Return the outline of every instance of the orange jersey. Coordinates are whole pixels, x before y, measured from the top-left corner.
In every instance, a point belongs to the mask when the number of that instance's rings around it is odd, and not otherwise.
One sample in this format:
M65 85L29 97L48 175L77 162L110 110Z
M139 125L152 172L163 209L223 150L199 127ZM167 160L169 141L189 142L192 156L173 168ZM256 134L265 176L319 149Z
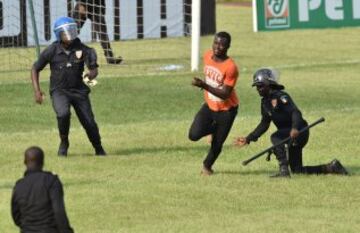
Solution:
M234 88L231 93L229 98L224 100L216 96L205 90L204 95L205 100L212 111L224 111L228 110L232 107L238 106L239 102L235 90L235 86L237 81L238 75L238 69L234 61L230 58L229 58L222 62L217 62L212 59L213 53L210 49L204 55L203 61L204 63L204 68L205 82L210 86L221 89L225 85L229 86Z

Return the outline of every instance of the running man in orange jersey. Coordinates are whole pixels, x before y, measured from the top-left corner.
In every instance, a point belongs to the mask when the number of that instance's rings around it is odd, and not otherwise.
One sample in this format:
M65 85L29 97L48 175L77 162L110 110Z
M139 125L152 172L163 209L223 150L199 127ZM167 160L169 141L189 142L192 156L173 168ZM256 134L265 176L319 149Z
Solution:
M212 167L221 152L223 145L230 131L236 116L239 102L234 88L238 78L238 69L235 63L227 54L228 49L230 48L231 40L230 34L226 32L218 32L215 36L211 50L207 51L204 55L204 73L205 79L203 80L195 76L191 84L204 90L204 96L205 102L196 115L189 131L189 140L196 141L207 135L212 135L211 147L204 161L201 174L206 175L212 175L214 171Z

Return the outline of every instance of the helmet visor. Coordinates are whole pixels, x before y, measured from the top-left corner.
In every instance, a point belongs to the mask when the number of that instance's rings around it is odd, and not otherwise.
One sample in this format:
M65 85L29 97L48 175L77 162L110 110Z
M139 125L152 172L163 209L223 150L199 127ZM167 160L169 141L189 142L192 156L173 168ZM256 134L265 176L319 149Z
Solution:
M253 82L252 86L267 85L278 85L280 75L278 71L276 69L266 68L262 68L255 73L253 77Z
M64 41L71 41L77 38L78 34L77 31L77 27L76 23L68 23L70 24L66 24L62 25L55 29L57 31L59 31L61 40Z
M256 75L253 80L253 82L252 86L260 86L266 84L267 84L267 82L266 78L262 75Z

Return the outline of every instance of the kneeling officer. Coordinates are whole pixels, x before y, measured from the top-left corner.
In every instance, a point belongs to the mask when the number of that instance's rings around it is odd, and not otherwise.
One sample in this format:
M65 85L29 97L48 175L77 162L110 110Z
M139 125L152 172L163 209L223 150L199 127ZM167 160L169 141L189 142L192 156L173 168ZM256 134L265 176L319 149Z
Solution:
M261 97L261 113L262 117L260 122L253 132L246 137L238 137L235 141L235 145L242 146L256 141L264 133L268 130L271 122L273 122L277 128L277 131L271 135L271 139L273 146L290 136L293 142L288 145L277 146L273 151L279 163L280 170L278 174L273 175L272 177L290 177L288 166L290 165L290 168L293 173L316 174L327 174L329 173L347 175L348 173L338 160L335 159L327 164L315 166L303 166L302 159L302 151L309 139L309 130L299 134L300 130L309 124L303 119L302 114L288 94L283 91L284 87L278 83L278 75L276 71L268 68L261 68L254 73L252 86L256 86L258 92Z

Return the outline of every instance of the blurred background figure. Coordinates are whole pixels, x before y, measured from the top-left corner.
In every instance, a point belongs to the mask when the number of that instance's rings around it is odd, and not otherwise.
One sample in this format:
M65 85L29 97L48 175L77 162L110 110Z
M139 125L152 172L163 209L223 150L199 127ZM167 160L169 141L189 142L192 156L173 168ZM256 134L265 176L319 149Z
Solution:
M105 17L106 11L106 7L105 0L77 0L77 1L72 17L77 21L79 32L82 27L87 19L91 20L93 25L93 29L97 35L98 39L99 39L104 52L105 57L108 64L119 64L124 60L119 56L115 58L111 47L107 31L107 27Z

